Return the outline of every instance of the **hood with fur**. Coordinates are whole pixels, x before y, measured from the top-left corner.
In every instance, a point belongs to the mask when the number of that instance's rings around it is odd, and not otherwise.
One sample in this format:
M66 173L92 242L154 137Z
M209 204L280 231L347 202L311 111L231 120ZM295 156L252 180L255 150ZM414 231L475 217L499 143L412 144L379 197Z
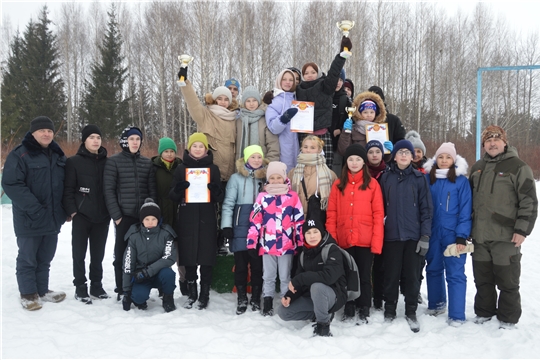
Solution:
M266 173L267 167L270 161L267 158L263 159L263 168L255 170L254 172L255 178L262 179L266 179ZM248 177L249 175L248 169L246 169L245 164L243 157L236 160L236 168L238 173L245 177Z
M454 165L456 169L456 176L462 176L460 175L466 176L468 173L468 163L467 163L466 159L459 155L456 156L456 161ZM436 158L431 158L426 161L424 165L424 169L426 172L426 174L430 174L429 173L436 162Z
M374 120L375 123L384 123L386 120L386 116L387 114L384 103L380 96L372 92L367 91L359 94L355 97L352 106L356 107L356 111L354 112L353 117L356 120L361 120L360 116L359 109L363 101L367 100L371 100L375 102L378 108L378 112Z

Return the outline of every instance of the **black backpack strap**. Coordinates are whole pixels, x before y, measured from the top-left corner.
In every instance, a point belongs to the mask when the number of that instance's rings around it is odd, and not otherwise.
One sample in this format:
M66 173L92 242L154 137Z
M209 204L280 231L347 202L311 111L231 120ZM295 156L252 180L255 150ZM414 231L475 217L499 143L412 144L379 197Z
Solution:
M304 177L302 177L301 182L303 190L305 195L306 200L307 202L308 198L307 189L305 184Z

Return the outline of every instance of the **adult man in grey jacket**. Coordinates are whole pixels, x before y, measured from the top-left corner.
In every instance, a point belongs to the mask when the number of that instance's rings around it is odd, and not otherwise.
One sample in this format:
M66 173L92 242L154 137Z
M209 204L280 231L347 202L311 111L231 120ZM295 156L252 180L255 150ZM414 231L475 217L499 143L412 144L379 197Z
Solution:
M536 192L536 186L531 168L519 158L515 148L508 146L506 132L500 126L490 125L482 132L482 144L486 153L471 169L469 180L472 188L473 200L473 213L472 236L475 248L473 255L473 271L477 290L474 307L476 315L475 322L480 324L489 320L496 315L501 328L513 329L521 316L521 302L519 290L519 281L521 269L521 246L525 239L532 231L537 215L538 202ZM497 297L496 285L500 291Z

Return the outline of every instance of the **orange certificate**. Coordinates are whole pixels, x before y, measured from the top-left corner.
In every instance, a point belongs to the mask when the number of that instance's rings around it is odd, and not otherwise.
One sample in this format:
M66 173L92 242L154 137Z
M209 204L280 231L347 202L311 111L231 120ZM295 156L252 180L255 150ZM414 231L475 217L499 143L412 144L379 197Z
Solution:
M210 181L210 168L186 168L186 172L185 179L191 184L186 190L185 196L186 203L210 203L210 192L208 188L208 185Z
M294 100L296 101L292 101L291 107L294 107L298 109L298 111L295 116L291 119L290 128L292 132L313 133L314 121L314 102L298 101Z

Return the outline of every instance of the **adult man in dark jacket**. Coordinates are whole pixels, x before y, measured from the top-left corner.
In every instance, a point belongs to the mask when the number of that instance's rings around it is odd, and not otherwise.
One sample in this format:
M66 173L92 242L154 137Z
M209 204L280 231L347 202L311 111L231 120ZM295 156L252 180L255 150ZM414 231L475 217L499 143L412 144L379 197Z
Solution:
M104 186L106 206L116 226L114 257L115 280L116 284L117 300L120 301L122 290L122 261L125 249L127 245L123 238L132 224L139 223L139 211L146 198L156 199L157 195L155 175L152 169L152 164L150 159L140 155L140 149L143 137L139 127L129 126L123 130L120 140L121 152L110 157L106 163L104 173Z
M102 286L103 269L102 264L110 222L110 217L105 202L103 187L103 175L108 152L101 144L101 130L95 125L86 125L82 131L82 142L76 155L67 159L63 204L66 211L73 218L72 229L72 251L74 284L76 289L74 298L90 305L92 301L88 294L87 281L85 274L85 260L88 243L90 248L90 265L89 269L90 285L90 296L100 299L110 298Z
M482 145L487 154L471 168L469 179L472 188L473 200L473 213L472 236L474 245L473 262L473 271L477 292L475 298L474 309L477 316L474 322L481 323L489 320L496 315L501 328L512 329L519 320L521 313L521 300L519 290L521 251L521 246L525 239L532 231L537 217L538 205L535 182L531 168L519 158L515 148L508 146L506 132L500 126L490 125L482 132ZM496 285L500 291L497 299Z
M21 305L28 310L37 310L42 308L42 301L59 302L65 298L65 292L56 292L49 289L49 275L50 265L55 254L60 228L67 218L62 203L62 197L64 185L64 170L66 159L62 150L54 140L54 124L48 117L40 116L31 121L30 132L27 132L21 144L14 149L8 156L5 163L2 180L2 186L6 193L12 201L13 223L19 250L16 262L16 273L18 285L21 296Z

